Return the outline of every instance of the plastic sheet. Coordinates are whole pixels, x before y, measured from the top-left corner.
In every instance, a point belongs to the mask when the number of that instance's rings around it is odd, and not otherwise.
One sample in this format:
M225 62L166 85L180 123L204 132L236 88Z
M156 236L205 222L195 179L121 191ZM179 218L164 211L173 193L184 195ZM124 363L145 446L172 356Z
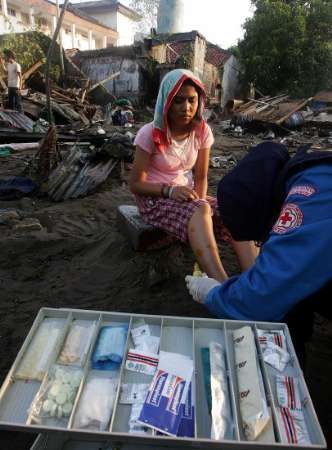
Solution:
M77 393L82 377L82 370L71 366L54 365L51 370L47 378L42 385L33 402L30 409L30 416L32 423L43 424L48 424L48 419L52 419L58 426L64 426L68 421L72 411Z
M76 365L81 366L84 364L91 340L91 339L96 323L84 320L75 320L72 324L59 357L59 362L63 364Z
M124 325L120 326L106 326L101 328L92 358L92 366L94 369L105 370L118 370L122 361L125 349L128 329L128 325Z
M110 420L113 410L118 380L110 378L105 372L101 374L95 373L91 373L88 378L81 396L77 411L76 410L74 421L74 428L96 430L101 431L105 431Z
M63 329L64 325L63 320L54 318L45 318L40 325L29 346L15 375L16 378L25 379L31 379L42 380L48 368L51 358L59 337Z

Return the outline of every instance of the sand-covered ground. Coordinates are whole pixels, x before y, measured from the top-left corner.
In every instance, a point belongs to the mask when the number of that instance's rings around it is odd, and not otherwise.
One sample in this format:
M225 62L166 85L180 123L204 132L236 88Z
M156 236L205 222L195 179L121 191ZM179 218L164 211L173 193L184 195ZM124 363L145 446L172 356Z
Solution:
M208 316L207 311L201 306L194 303L185 288L184 276L192 271L194 259L189 248L179 244L174 244L167 248L156 251L138 252L133 251L127 238L116 228L116 207L121 204L134 204L134 200L126 184L121 181L116 170L105 184L100 186L95 193L81 199L54 204L45 198L35 197L22 200L0 201L0 209L11 207L25 210L32 217L36 217L44 227L43 231L16 233L8 226L0 225L0 381L2 382L27 334L40 307L68 307L109 311L192 316ZM307 379L313 400L326 434L330 433L332 422L331 395L332 389L329 381L332 374L331 344L332 338L331 323L321 320L317 324L314 338L310 344ZM238 160L243 156L248 145L258 141L255 137L243 139L227 138L216 129L216 142L213 152L214 156L232 153ZM0 450L29 450L34 436L0 431ZM0 175L20 175L22 160L13 161L9 158L0 158ZM220 251L228 273L233 274L238 272L237 262L231 250L225 245ZM230 168L229 163L227 167L209 170L210 193L214 194L219 178Z

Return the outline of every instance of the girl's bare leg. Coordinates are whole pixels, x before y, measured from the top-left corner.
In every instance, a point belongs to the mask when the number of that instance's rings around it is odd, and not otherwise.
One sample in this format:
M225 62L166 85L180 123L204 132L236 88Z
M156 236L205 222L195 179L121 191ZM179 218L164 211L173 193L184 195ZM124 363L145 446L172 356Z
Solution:
M190 220L188 224L188 238L196 258L201 268L208 276L221 282L225 281L228 277L224 269L220 259L217 245L214 234L210 205L207 203L198 207Z
M237 256L242 271L245 271L251 268L255 264L255 260L259 253L259 249L255 245L253 241L237 241L231 240L231 244Z

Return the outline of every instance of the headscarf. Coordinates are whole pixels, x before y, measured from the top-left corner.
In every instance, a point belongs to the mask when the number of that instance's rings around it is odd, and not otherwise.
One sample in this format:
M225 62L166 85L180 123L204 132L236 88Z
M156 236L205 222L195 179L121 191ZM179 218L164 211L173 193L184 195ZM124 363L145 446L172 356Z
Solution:
M156 146L160 151L164 151L171 143L171 137L167 118L169 109L173 100L185 81L189 79L193 81L200 91L200 100L197 113L197 117L200 119L200 123L198 127L198 132L202 133L206 124L203 118L203 114L205 102L205 91L204 86L199 79L191 71L183 69L175 69L165 75L161 83L156 103L154 116L152 137Z
M219 181L217 195L219 211L223 222L235 240L242 241L251 240L262 241L266 239L276 217L280 210L280 206L276 194L278 183L283 170L290 157L286 147L278 143L269 142L259 144L251 149L247 155L229 172Z

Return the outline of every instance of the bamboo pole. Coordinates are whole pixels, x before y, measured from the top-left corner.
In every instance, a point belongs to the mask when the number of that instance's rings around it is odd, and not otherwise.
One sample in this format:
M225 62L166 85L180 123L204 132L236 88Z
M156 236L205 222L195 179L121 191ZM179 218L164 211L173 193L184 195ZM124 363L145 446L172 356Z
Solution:
M50 124L54 125L54 120L52 112L51 102L50 81L50 65L52 56L59 32L60 31L64 16L69 0L65 0L64 4L62 5L61 12L55 31L52 38L50 46L48 50L47 57L45 72L46 87L47 107L48 119Z

